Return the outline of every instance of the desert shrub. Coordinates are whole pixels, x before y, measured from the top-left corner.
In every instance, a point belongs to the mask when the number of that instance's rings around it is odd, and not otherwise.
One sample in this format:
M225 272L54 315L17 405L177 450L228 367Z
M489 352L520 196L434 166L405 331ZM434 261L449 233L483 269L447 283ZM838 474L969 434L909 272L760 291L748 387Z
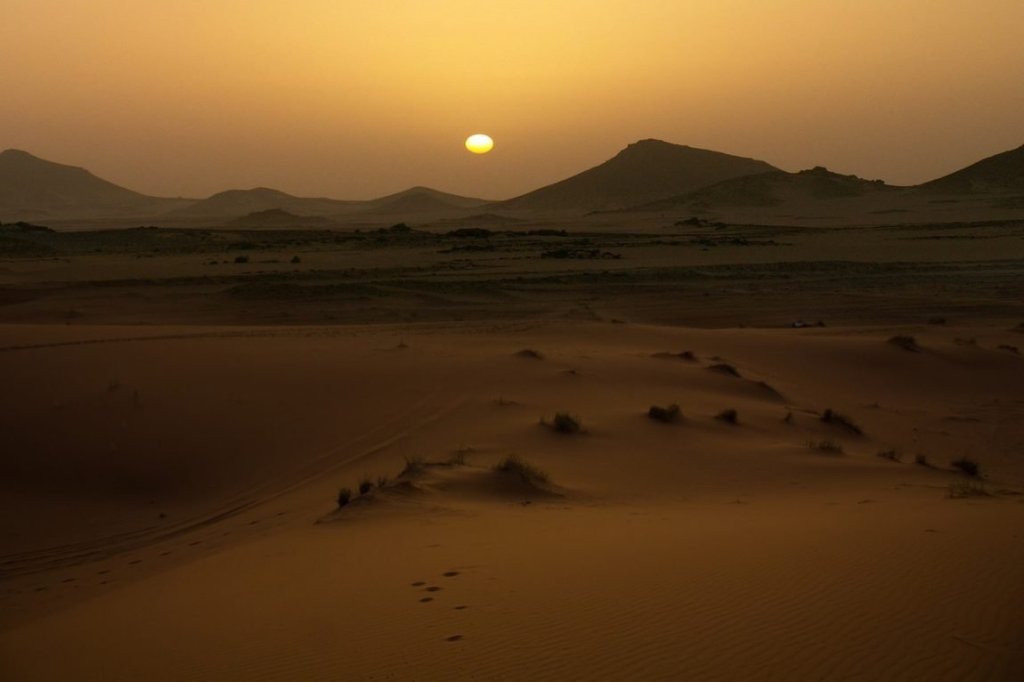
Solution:
M961 457L952 461L951 464L954 468L959 470L968 476L973 477L978 477L980 474L980 466L976 461L966 457Z
M990 497L992 493L982 484L975 481L956 481L950 484L947 495L949 498L958 499L974 497Z
M239 255L234 258L234 263L239 264L244 264L249 262L249 256Z
M507 457L495 466L495 470L501 473L516 475L520 477L524 482L533 483L544 483L548 482L548 475L543 471L515 455L512 455Z
M792 411L787 411L786 416L782 419L783 423L790 425L794 424L794 416Z
M373 486L372 480L368 477L364 477L359 483L358 487L358 491L360 495L364 495L368 493L372 490Z
M389 482L389 478L385 475L376 477L376 488L383 488L387 486Z
M1011 345L1007 344L1002 344L997 346L997 349L1013 353L1019 355L1021 350L1016 346Z
M715 418L733 425L738 425L738 412L734 409L727 409L718 413Z
M664 408L653 404L648 411L648 416L650 419L664 423L671 423L679 420L681 416L680 407L676 404L672 404Z
M337 505L339 509L345 506L350 502L352 494L350 488L344 487L339 490L337 497Z
M876 456L880 458L895 462L901 462L901 457L897 451L893 449L889 449L891 450L880 451L876 453Z
M819 452L831 454L843 454L843 449L841 445L831 440L823 440L819 441L812 441L808 444L810 448Z
M912 352L919 352L921 348L913 336L905 335L897 335L889 338L887 342L904 350Z
M726 363L718 363L708 367L709 370L729 375L738 378L741 376L738 370L730 364Z
M301 258L298 255L294 255L290 261L293 264L297 264L301 262Z
M838 426L847 430L857 435L863 435L861 427L854 422L851 418L841 413L836 412L830 408L827 408L822 415L821 421L828 424Z
M926 455L918 453L920 454L915 455L915 459L914 461L916 465L927 467L932 467Z
M517 352L516 355L518 357L528 359L540 360L544 359L543 354L533 349L524 349Z
M566 434L576 434L582 432L582 426L580 420L569 413L564 412L560 412L555 414L550 426L555 432Z

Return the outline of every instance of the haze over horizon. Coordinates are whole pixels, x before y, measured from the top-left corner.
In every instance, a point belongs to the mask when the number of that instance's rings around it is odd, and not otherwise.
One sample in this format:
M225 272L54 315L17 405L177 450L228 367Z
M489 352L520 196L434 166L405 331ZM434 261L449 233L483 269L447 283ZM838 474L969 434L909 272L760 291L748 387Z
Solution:
M298 195L362 199L421 185L470 196L509 198L601 163L628 144L645 137L756 158L790 171L817 165L895 184L912 184L936 178L982 158L1021 145L1024 98L1016 69L1024 4L1012 1L911 0L898 7L874 0L844 7L804 0L775 3L696 1L683 7L654 2L496 2L483 8L465 0L421 6L417 3L241 2L215 0L187 7L122 0L96 0L87 7L65 0L7 0L0 28L4 49L0 80L7 102L0 148L18 148L50 160L84 167L118 184L152 195L201 197L230 188L268 186ZM495 151L483 158L466 153L461 141L475 131L495 137Z

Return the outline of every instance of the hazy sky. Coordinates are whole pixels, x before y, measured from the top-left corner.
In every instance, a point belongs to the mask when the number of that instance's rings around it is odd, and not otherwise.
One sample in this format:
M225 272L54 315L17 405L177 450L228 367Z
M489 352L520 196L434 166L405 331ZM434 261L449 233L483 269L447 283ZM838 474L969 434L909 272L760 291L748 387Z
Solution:
M0 0L0 148L19 147L44 158L86 167L109 180L152 194L202 196L224 189L270 186L301 195L366 198L421 184L462 194L499 198L519 194L597 164L630 142L649 137L763 159L790 171L822 164L834 170L899 183L922 182L1024 142L1024 0L277 0ZM489 132L497 142L493 153L480 157L465 152L462 140L472 132Z

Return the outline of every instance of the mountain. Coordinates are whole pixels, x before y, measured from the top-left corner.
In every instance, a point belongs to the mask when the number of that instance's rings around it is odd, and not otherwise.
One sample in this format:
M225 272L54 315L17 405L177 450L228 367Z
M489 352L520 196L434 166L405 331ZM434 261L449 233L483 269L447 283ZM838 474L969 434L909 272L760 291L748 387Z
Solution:
M0 153L0 220L50 219L71 218L108 217L131 215L148 216L181 204L182 200L151 197L124 188L97 177L85 169L47 161L20 150L9 149Z
M692 207L771 207L799 201L865 197L871 194L886 192L898 192L900 188L890 186L879 180L866 180L853 175L840 175L822 167L815 168L794 173L777 170L723 181L707 187L662 201L653 202L637 208L641 210L657 210L688 205Z
M492 208L548 210L595 210L624 208L681 195L728 179L778 170L762 161L648 139L631 144L611 159L582 173L515 198L494 204Z
M367 202L360 210L374 213L397 214L450 212L454 209L470 209L480 207L490 202L485 200L446 193L422 186L412 188Z
M362 202L345 201L323 198L307 198L297 197L277 190L262 187L246 190L230 190L218 193L171 212L167 215L173 218L232 219L263 211L278 210L298 215L313 216L325 216L348 211Z
M1024 145L1015 149L991 156L958 171L919 186L920 191L942 194L975 194L1017 192L1024 191Z

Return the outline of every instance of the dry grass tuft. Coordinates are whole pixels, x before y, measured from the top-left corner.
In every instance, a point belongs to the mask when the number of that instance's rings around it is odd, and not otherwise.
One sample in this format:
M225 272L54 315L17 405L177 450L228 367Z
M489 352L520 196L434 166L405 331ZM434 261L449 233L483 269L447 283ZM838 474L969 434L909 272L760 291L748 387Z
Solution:
M841 445L831 440L822 440L820 441L813 441L809 442L809 447L813 450L824 453L831 454L843 454L844 451Z
M720 412L714 418L733 425L738 425L738 414L737 410L729 408Z
M889 449L891 450L880 451L876 453L877 457L888 460L894 462L901 462L901 455L894 449Z
M545 472L515 455L512 455L507 457L495 466L495 471L505 474L517 475L524 482L533 484L540 483L546 483L550 480Z
M976 478L980 476L980 466L976 461L967 457L961 457L951 462L952 467L959 470L968 476Z
M352 493L350 489L346 487L339 489L339 491L336 499L338 508L341 508L345 506L351 501Z
M955 481L949 485L947 496L953 499L960 499L976 497L992 497L991 492L981 483L974 481Z
M856 435L863 435L863 431L859 425L854 422L851 418L841 413L836 412L830 408L827 408L822 415L821 421L827 424L838 426Z
M905 335L897 335L888 339L888 343L896 346L906 351L913 352L921 352L921 347L913 336Z
M708 367L709 370L738 378L742 378L739 372L733 365L726 363L718 363Z
M560 412L555 414L551 422L549 423L542 419L541 423L558 433L570 435L581 433L583 429L580 419L566 412Z
M678 421L681 417L681 410L677 404L673 404L664 407L653 405L648 409L648 417L653 420L664 423L672 423Z

